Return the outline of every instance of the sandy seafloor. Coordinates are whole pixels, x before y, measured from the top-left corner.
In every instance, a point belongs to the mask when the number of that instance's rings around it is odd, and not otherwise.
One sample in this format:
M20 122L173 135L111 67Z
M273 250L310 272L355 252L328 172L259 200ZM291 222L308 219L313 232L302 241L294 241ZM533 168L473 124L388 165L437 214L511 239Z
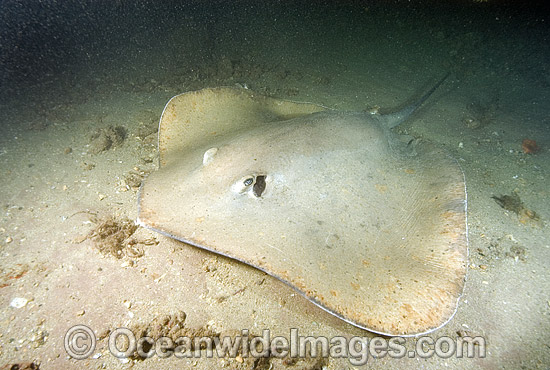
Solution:
M72 6L2 3L2 17L11 19L3 30L0 160L0 365L37 361L42 369L174 369L178 368L337 369L360 368L343 359L288 362L273 359L259 363L246 359L180 359L176 358L121 361L108 353L106 339L99 340L94 356L81 361L69 358L62 342L69 327L84 323L101 336L118 327L134 327L180 311L186 312L186 327L225 334L246 329L259 336L266 327L275 335L288 335L290 328L298 328L301 335L375 337L324 312L279 281L240 263L182 244L139 227L133 237L144 256L116 258L101 253L87 235L106 217L137 219L136 173L153 171L157 166L154 130L166 101L176 94L209 86L239 86L284 99L313 102L337 109L364 110L376 106L394 108L425 90L430 84L450 70L452 74L431 99L400 130L442 147L458 160L465 173L468 192L469 266L464 294L455 317L430 337L483 336L487 341L486 358L370 358L364 368L427 369L541 369L550 367L550 232L550 47L547 16L534 8L500 6L490 1L442 6L407 4L342 3L338 5L267 3L256 6L228 2L202 3L187 6L139 4L123 1ZM122 143L95 155L94 131L122 125L128 134ZM500 207L491 197L515 192L539 220L521 217ZM524 138L536 140L541 150L532 155L521 151ZM9 305L15 297L28 300L20 309ZM409 338L406 342L411 349L417 339Z

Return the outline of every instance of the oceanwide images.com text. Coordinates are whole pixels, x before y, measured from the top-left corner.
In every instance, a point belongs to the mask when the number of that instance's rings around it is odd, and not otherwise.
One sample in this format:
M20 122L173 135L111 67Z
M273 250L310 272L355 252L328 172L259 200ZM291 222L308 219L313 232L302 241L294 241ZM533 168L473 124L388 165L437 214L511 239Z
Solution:
M454 357L459 358L482 358L486 356L486 340L482 337L470 337L466 336L453 338L446 336L436 338L425 336L412 339L413 347L402 337L385 338L377 337L372 338L355 336L350 337L338 336L331 337L319 336L301 336L296 328L290 329L289 336L272 336L269 329L264 329L261 337L251 335L247 329L241 330L241 335L231 336L180 337L176 338L164 337L157 338L147 337L137 337L129 328L118 328L111 332L108 339L108 349L112 355L118 358L127 358L134 357L149 358L155 356L162 358L174 357L179 358L245 357L308 358L308 357L347 358L352 365L358 366L366 364L369 358L382 358L387 356L393 358L427 358L436 356L442 358ZM67 353L75 359L84 359L93 355L96 345L96 337L91 329L83 325L75 325L66 333L64 342Z

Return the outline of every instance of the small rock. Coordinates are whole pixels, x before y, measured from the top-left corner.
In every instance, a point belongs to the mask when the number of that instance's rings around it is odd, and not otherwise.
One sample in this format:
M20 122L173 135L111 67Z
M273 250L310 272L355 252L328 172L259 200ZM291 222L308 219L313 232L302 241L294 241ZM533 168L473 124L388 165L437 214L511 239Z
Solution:
M16 297L15 299L14 297L10 303L10 306L14 308L23 308L28 303L28 299L19 297Z
M13 240L13 238L11 237L7 237L5 240L6 243L11 243Z
M99 200L102 200L106 198L106 195L105 195L101 193L99 193L98 196Z
M474 129L478 128L481 126L481 122L480 121L473 118L465 118L463 121L463 122L467 128Z
M371 115L375 115L379 114L380 106L378 105L373 106L372 108L368 109L368 113L373 114Z
M81 167L85 170L87 171L91 170L95 168L95 164L91 163L81 163Z
M134 266L134 262L131 260L129 261L124 261L121 265L121 267L125 268L129 268Z
M64 154L67 154L65 155L72 153L72 148L70 147L68 147L64 149Z

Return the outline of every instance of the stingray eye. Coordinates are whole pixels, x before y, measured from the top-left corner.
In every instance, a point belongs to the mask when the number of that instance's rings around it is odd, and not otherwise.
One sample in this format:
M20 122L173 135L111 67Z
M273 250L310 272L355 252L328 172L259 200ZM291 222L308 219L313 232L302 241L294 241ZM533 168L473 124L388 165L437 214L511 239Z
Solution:
M266 175L256 175L254 174L245 176L236 181L231 187L231 191L236 194L246 194L251 197L261 198L264 193L266 189L266 182L270 181Z

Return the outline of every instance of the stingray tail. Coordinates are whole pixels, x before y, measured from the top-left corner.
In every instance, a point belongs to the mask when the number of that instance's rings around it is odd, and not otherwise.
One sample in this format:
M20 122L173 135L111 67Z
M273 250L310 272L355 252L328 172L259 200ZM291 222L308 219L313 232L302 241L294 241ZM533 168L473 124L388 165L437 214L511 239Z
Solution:
M439 80L436 84L419 99L415 102L409 105L400 111L384 115L387 121L386 128L392 128L397 126L407 120L411 114L419 108L435 91L448 77L450 73L447 73L443 78Z

